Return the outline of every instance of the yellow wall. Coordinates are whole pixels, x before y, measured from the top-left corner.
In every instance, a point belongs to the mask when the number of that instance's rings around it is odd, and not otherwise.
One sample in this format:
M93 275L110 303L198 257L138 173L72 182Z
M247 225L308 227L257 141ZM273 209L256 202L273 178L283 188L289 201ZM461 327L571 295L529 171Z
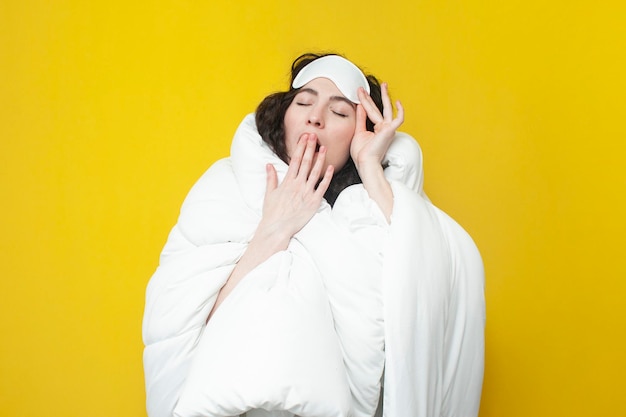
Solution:
M624 238L626 234L625 9L622 2L433 0L365 3L361 0L277 1L236 1L180 0L168 2L4 0L0 4L0 177L0 414L8 416L120 417L145 415L140 336L144 290L186 191L212 161L227 154L230 138L240 119L266 94L284 87L291 58L306 50L338 50L390 83L393 95L403 101L408 115L404 129L419 139L425 153L426 188L433 201L466 227L481 249L486 267L488 312L486 373L481 417L626 415L624 396L626 324Z

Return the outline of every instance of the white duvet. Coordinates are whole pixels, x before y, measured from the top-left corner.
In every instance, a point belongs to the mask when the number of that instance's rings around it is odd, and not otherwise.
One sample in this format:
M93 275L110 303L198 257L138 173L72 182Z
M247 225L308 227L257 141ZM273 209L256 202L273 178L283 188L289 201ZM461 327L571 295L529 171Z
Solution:
M230 157L216 162L191 189L162 253L159 266L148 285L143 326L147 408L149 417L223 417L243 414L256 415L316 417L372 417L377 413L388 417L477 416L483 376L484 326L483 268L480 256L471 238L457 223L430 203L422 192L421 152L414 139L398 132L387 154L385 173L393 188L394 206L390 225L360 184L342 191L333 208L324 202L309 223L293 238L287 250L278 253L252 271L227 298L207 324L206 320L220 289L248 244L260 219L265 187L265 163L273 163L282 179L288 167L273 154L258 135L252 114L245 118L234 136Z

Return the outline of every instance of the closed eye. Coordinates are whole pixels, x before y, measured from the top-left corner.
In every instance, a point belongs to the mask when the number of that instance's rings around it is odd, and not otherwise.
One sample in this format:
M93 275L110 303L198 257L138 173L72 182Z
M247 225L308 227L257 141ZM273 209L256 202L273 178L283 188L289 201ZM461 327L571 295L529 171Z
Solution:
M344 118L348 117L348 115L340 112L334 111L332 111L334 114L340 117Z

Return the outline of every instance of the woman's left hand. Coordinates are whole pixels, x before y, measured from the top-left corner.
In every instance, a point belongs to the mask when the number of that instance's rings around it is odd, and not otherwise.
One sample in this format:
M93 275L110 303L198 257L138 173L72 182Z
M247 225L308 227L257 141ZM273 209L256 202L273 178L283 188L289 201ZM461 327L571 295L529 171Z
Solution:
M371 97L367 93L363 88L359 88L358 93L360 103L357 107L356 120L356 131L351 143L350 154L360 172L365 167L371 167L376 163L379 167L385 155L397 130L404 120L404 113L402 105L399 101L396 102L397 110L397 114L395 118L393 116L393 109L388 92L387 83L381 84L381 93L383 104L383 113L381 113ZM374 125L374 132L366 130L366 120L368 116Z
M371 97L361 87L358 92L360 103L357 107L356 128L351 144L350 152L368 195L376 202L384 214L388 222L390 222L393 208L393 194L391 186L385 177L381 163L395 135L397 129L404 122L404 112L401 103L397 102L397 116L393 118L393 110L387 88L387 83L382 83L381 88L383 107L382 115ZM366 127L367 116L374 123L374 132L368 131Z

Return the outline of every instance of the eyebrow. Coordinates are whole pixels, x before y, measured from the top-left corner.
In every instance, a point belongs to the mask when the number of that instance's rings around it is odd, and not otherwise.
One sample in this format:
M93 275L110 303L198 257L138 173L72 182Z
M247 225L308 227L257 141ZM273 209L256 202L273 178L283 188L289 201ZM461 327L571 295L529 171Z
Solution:
M345 97L343 96L331 96L330 99L332 101L342 101L347 103L353 107L354 109L357 105ZM320 96L319 95L318 91L315 90L307 87L308 88L301 88L298 93L299 94L302 92L306 92L312 94L316 96Z

